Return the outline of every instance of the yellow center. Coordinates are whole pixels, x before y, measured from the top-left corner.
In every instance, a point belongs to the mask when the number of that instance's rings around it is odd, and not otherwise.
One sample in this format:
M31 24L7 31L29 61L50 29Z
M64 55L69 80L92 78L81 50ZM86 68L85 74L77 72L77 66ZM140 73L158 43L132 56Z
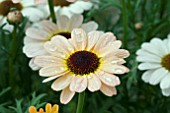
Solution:
M21 11L23 7L22 6L20 3L15 4L10 0L6 0L1 2L0 3L0 15L7 16L8 12L9 13L11 8L15 8L20 11Z
M61 7L65 6L69 6L71 3L72 2L68 2L65 0L55 0L53 1L55 6L61 6Z
M165 69L167 69L169 72L170 70L170 54L165 55L162 59L161 64Z

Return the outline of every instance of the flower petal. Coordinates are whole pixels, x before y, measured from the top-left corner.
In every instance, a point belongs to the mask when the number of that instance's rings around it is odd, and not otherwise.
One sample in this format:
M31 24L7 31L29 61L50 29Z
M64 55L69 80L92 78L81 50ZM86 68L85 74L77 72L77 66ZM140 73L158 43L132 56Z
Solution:
M71 16L69 24L69 28L71 31L75 28L78 28L82 25L83 21L83 16L82 15L78 15L74 14L76 15Z
M166 88L168 89L162 89L162 94L165 96L170 96L170 88Z
M59 91L66 88L67 86L68 88L68 86L71 82L73 75L72 77L71 73L69 73L59 78L53 82L51 88L56 91Z
M94 74L90 75L88 77L88 89L92 92L94 92L100 89L101 85L101 82L99 78Z
M100 91L106 95L107 96L112 96L117 94L116 88L115 87L111 87L104 84L103 83L100 89Z
M62 92L60 97L60 101L62 104L66 104L71 101L71 100L73 97L75 93L75 92L70 91L69 87L65 88Z
M157 85L168 73L168 71L162 68L160 68L158 69L153 72L149 81L149 83L153 85Z
M158 63L152 63L146 62L148 63L142 63L138 66L139 70L144 70L153 69L160 68L162 66Z
M73 30L71 34L72 40L73 40L73 44L76 50L84 50L87 44L87 36L84 30L83 29L79 29L77 28Z
M73 77L73 78L70 85L70 90L73 91L81 93L82 92L87 88L87 77L85 76L77 76Z
M34 63L35 58L32 58L29 63L29 65L31 68L31 69L35 71L35 70L39 70L41 68L39 66Z
M47 77L56 75L61 74L67 71L67 68L63 66L47 66L49 67L45 67L41 68L39 72L40 76L42 76Z
M102 74L104 75L99 75L100 80L105 84L108 86L114 87L115 86L119 85L120 83L120 81L118 77L117 76L106 73Z
M144 72L142 76L142 80L147 83L149 83L149 81L151 77L152 73L156 70L149 70L145 72Z
M168 73L167 75L163 75L164 77L161 81L160 85L161 89L165 89L170 88L170 81L169 83L170 78L170 74ZM160 76L161 76L161 75L160 74Z
M83 24L82 24L81 28L83 28L84 29L86 33L88 33L92 31L97 29L98 28L98 24L95 22L94 21L90 21L90 22Z

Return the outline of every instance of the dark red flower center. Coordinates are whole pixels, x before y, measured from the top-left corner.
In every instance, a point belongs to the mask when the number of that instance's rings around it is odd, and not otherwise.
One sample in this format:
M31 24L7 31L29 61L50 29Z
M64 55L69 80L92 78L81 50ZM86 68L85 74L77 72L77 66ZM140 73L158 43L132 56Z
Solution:
M67 60L67 65L71 72L72 72L77 75L81 75L93 73L96 71L100 64L99 60L100 60L97 56L97 55L91 52L87 51L79 51L77 52L76 52L71 55L70 56Z

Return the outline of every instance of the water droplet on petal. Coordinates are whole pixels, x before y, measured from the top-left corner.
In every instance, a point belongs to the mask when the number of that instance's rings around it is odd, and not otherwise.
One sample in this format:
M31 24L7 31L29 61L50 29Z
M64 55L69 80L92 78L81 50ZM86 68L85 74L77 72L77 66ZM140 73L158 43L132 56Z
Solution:
M52 51L52 52L57 50L57 47L53 44L50 42L49 41L46 45L47 48L51 51Z
M115 73L124 73L125 71L121 68L116 68L115 71Z
M109 82L112 82L112 79L106 76L104 76L104 79Z

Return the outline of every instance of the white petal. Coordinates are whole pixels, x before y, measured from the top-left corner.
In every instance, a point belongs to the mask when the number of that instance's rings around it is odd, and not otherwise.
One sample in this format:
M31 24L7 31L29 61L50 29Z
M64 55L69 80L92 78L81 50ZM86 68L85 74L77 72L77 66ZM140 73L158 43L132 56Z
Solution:
M97 29L98 28L98 24L96 22L92 21L90 21L90 22L82 24L81 28L85 30L87 34L88 32L89 34L89 32Z
M27 56L28 57L35 57L39 55L46 55L47 53L43 47L43 43L39 43L35 44L34 43L32 44L28 44L23 47L23 51Z
M62 92L60 97L60 101L62 104L66 104L71 101L71 100L73 97L75 93L75 92L70 91L69 87L65 88Z
M160 85L161 89L165 89L170 88L170 73L167 73L169 74L162 76L164 77L161 82ZM161 75L160 74L160 76L161 76Z
M82 25L83 21L83 16L81 15L75 15L71 16L71 17L69 21L69 28L71 31L75 28L78 28Z
M120 81L118 77L117 76L106 73L102 74L104 75L99 75L100 80L106 85L109 86L113 87L119 85L120 83Z
M88 89L92 92L99 90L101 86L101 82L99 78L94 74L90 75L88 77Z
M40 22L40 27L41 25L43 29L49 33L53 33L53 34L57 32L58 30L57 25L53 23L52 22L47 20L44 20Z
M73 44L76 50L84 50L87 44L87 36L84 30L82 29L74 29L71 34L72 40L73 40Z
M68 69L63 66L49 66L47 67L41 68L39 72L40 76L49 77L50 76L54 76L60 74L61 74L67 71L67 70Z
M52 66L59 66L64 65L65 61L62 59L58 58L54 56L39 56L35 58L34 63L39 66L41 67Z
M40 69L40 67L35 64L34 61L36 59L32 58L29 63L29 65L31 68L31 69L35 71Z
M111 87L103 84L102 85L100 89L100 91L106 95L107 96L112 96L117 94L116 88L115 87Z
M93 4L90 2L78 1L74 3L76 4L74 5L77 5L81 7L85 10L87 10L91 9L91 8Z
M153 72L149 81L149 83L153 85L157 85L168 73L168 71L163 68L160 68L158 69Z
M77 76L73 77L73 78L70 85L70 90L73 91L81 93L82 92L87 88L87 80L86 76Z
M149 70L145 72L144 72L142 76L142 80L147 83L149 83L149 81L151 77L151 76L155 70Z
M162 92L164 96L170 96L170 87L166 89L162 89Z
M100 37L103 33L104 32L96 31L92 31L88 33L88 41L86 49L89 50L93 48L99 39Z
M64 30L64 31L68 29L69 25L68 27L69 23L69 18L67 16L63 15L62 16L58 16L57 21L57 25L60 30Z
M119 74L123 74L129 72L129 69L126 67L122 65L113 64L109 63L111 64L104 64L99 67L100 69L108 73Z
M146 70L159 68L162 66L158 63L150 63L146 62L148 63L142 63L138 66L139 70Z
M67 86L68 88L68 84L69 85L71 81L73 76L72 77L71 73L69 73L59 78L53 82L51 88L56 91L59 91L66 88Z

